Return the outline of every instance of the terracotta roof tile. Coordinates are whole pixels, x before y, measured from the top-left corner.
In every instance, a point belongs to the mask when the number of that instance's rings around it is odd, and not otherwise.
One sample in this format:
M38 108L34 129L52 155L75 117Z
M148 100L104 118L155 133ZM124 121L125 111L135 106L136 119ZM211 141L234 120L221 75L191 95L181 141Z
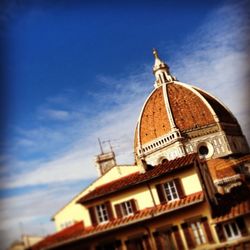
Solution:
M168 84L167 87L169 99L170 104L176 125L181 131L183 131L195 128L198 126L201 127L211 124L215 123L214 117L209 109L204 102L199 96L186 87L179 84Z
M54 244L58 242L61 242L71 238L73 238L79 235L81 235L84 230L84 225L82 221L81 222L75 223L75 224L60 231L52 235L50 235L44 238L44 239L32 246L32 250L38 250Z
M195 88L208 102L211 106L219 118L219 119L221 122L232 123L237 124L237 121L230 112L213 97L209 95L203 91Z
M248 161L250 161L250 155L246 155L244 156L239 158L231 159L225 159L221 158L213 159L207 161L208 167L210 171L211 175L214 180L221 179L226 177L230 177L236 174L235 170L234 169L235 166L242 164Z
M54 246L66 243L68 241L75 240L78 238L86 238L94 234L105 232L107 230L111 230L124 225L132 223L136 223L144 219L149 219L153 217L158 216L162 214L169 213L177 209L179 209L204 201L204 196L203 192L198 192L185 197L181 200L173 201L162 205L158 205L154 207L146 208L137 212L136 214L123 218L119 218L109 222L105 224L101 224L96 226L92 226L84 228L83 224L84 223L80 222L72 226L52 235L48 236L41 241L34 245L31 249L33 250L48 249Z
M166 110L163 94L162 87L156 89L152 94L145 105L144 108L141 119L139 131L140 133L140 142L143 144L148 142L165 134L169 132L171 128L170 124Z
M240 216L250 213L250 200L246 200L248 201L242 201L241 203L237 204L231 208L229 212L223 215L218 217L213 220L213 223L219 223L224 222L228 220L233 219Z
M125 189L127 188L160 176L167 173L171 172L176 169L178 169L182 167L187 166L193 163L197 157L197 154L191 154L184 157L175 159L171 161L167 162L165 162L156 166L151 170L149 170L145 173L141 173L137 172L124 177L113 181L103 185L97 187L92 191L91 191L80 199L78 202L81 203L95 199L115 192L119 190Z
M235 130L237 135L242 135L241 130L237 121L229 111L218 101L212 96L197 88L176 82L166 84L167 93L171 111L172 111L174 121L176 126L180 131L185 133L187 131L199 128L204 128L208 126L216 124L217 122L214 117L213 112L216 114L222 126L225 131ZM148 99L141 113L139 127L135 134L135 141L134 148L136 153L137 141L138 135L141 144L146 144L170 132L171 132L170 120L166 111L166 107L164 99L163 86L155 89ZM231 124L230 129L226 129L225 124Z

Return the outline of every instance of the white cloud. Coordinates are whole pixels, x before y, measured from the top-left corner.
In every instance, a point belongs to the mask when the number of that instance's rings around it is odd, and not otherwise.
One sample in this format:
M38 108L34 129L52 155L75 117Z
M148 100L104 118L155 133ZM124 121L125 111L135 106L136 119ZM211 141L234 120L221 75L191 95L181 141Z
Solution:
M3 225L14 227L15 222L10 215L16 213L16 217L27 222L54 212L58 208L72 197L74 192L69 190L64 190L63 187L67 188L67 183L96 177L96 172L92 158L99 151L97 141L98 136L104 141L110 138L118 157L118 163L133 163L133 142L134 130L139 112L146 97L153 87L153 79L150 65L138 72L131 74L124 78L118 79L107 76L98 76L97 80L113 91L108 93L103 89L96 93L90 93L98 107L103 106L96 115L88 118L78 110L81 105L77 105L77 111L81 115L71 116L71 111L54 109L54 103L65 103L69 100L61 96L50 98L45 114L54 119L65 119L73 116L72 122L57 130L46 127L34 128L22 131L19 143L23 145L33 147L32 142L40 141L35 147L44 150L53 150L53 157L31 161L22 160L9 162L18 165L21 170L27 168L27 171L17 172L19 174L2 178L0 188L13 188L31 185L60 183L57 189L48 194L49 190L33 192L32 196L28 195L6 199L1 201ZM192 36L189 40L183 40L185 46L173 55L174 59L170 65L177 77L182 81L187 82L202 88L219 97L233 112L241 123L245 133L247 132L249 127L248 121L249 108L246 104L247 98L244 82L248 82L247 76L249 72L246 66L249 56L244 48L245 33L249 34L247 24L243 23L241 9L236 5L223 7L213 14L206 20L206 24L201 26ZM39 200L46 201L39 204ZM10 206L13 210L8 212Z
M45 109L45 111L44 109L42 113L44 116L44 118L48 118L50 119L62 121L64 120L68 120L68 119L70 115L70 113L68 111L64 110L57 110L49 109Z
M35 162L32 168L33 162L29 163L28 171L3 179L0 185L1 188L9 188L50 183L84 179L95 178L97 175L93 160L93 156L99 152L97 140L99 137L103 140L110 139L118 156L118 162L123 163L133 163L133 140L134 130L141 105L145 97L145 92L142 96L139 91L138 94L134 94L134 88L131 84L134 98L131 98L129 103L126 103L123 95L131 94L128 90L122 95L114 94L121 97L121 100L125 103L120 103L118 107L117 106L105 112L100 113L100 114L88 121L87 125L93 128L91 133L87 136L81 139L76 140L68 151L55 155L52 159L41 162ZM29 136L34 135L45 136L41 132L37 131L28 131ZM80 135L82 130L81 128L74 128L78 131L78 137L82 137ZM23 168L25 163L25 161L18 165ZM54 133L59 133L58 131Z
M13 197L2 198L0 201L0 218L1 222L0 227L0 243L1 241L0 250L6 249L9 244L15 239L20 239L21 234L36 235L44 235L52 233L55 229L53 222L49 221L53 213L65 204L65 200L68 200L76 194L74 193L80 192L79 187L77 187L71 183L65 183L61 185L50 185L48 189L43 189L31 191L29 193Z
M35 141L39 138L45 138L44 143L37 144L38 148L48 149L50 145L66 143L71 138L67 146L61 145L57 152L50 158L45 159L28 171L18 175L3 179L0 187L15 187L40 184L92 178L97 177L92 158L98 151L97 138L113 140L114 147L118 155L118 162L125 163L133 163L133 142L134 130L139 112L145 98L153 87L153 78L151 74L151 66L147 66L139 72L131 74L124 78L117 79L109 76L98 76L98 80L104 87L113 90L109 92L101 89L99 92L91 93L98 106L104 107L94 116L87 119L80 115L74 117L68 127L55 130L44 127L22 132L28 139ZM245 65L246 53L242 46L243 35L246 30L246 24L240 22L239 16L241 9L236 7L232 8L226 6L211 15L205 25L201 26L181 50L174 55L173 68L181 80L189 82L214 94L226 103L240 120L246 133L248 107L244 105L245 97L244 84L248 72ZM59 119L64 119L68 116L69 112L47 108L43 110L47 115ZM224 16L231 17L227 19L220 18ZM24 138L20 142L25 142Z
M184 47L176 54L174 69L178 78L182 81L188 82L194 85L201 87L217 97L232 111L239 120L245 134L250 140L249 125L249 121L248 117L250 112L248 102L247 85L249 81L249 69L248 65L249 59L249 54L246 48L248 41L248 35L250 32L250 27L244 22L245 12L242 5L236 4L224 6L211 14L207 20L206 24L200 27L186 43Z

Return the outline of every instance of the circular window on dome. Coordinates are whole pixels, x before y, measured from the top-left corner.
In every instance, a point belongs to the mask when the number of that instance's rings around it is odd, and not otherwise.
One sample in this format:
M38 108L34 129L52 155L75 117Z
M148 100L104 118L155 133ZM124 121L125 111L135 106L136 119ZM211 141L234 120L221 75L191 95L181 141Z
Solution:
M199 154L203 156L206 156L208 154L209 150L207 146L202 145L202 146L199 147Z
M200 156L202 157L209 158L213 155L214 151L212 144L208 142L203 142L199 144L197 148L197 150Z
M162 164L168 162L168 159L164 157L160 157L158 160L158 164Z

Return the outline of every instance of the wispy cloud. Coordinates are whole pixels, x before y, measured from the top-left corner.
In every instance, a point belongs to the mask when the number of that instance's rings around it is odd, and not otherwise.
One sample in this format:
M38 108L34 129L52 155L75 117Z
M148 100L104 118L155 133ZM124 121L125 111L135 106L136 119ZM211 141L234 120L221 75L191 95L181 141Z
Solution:
M151 66L147 66L123 78L116 78L109 76L98 76L97 81L105 88L100 88L99 92L89 93L95 104L95 115L87 117L84 113L70 117L71 111L52 109L53 105L46 103L47 108L42 110L44 115L54 119L63 120L71 118L69 124L54 128L49 125L38 128L32 128L28 130L21 130L17 145L29 147L34 151L35 147L43 153L53 145L52 154L43 159L36 165L19 174L1 180L1 187L15 187L41 184L96 177L92 156L98 152L96 141L98 137L114 140L114 146L118 155L118 162L133 163L133 138L136 121L141 107L146 96L153 87L153 78L150 71ZM247 79L247 69L244 63L246 59L246 52L243 46L244 35L247 24L240 21L241 7L233 5L225 6L210 15L206 23L197 30L190 39L185 42L185 46L175 55L172 67L181 80L191 82L195 85L205 89L218 96L229 106L240 120L246 133L247 120L248 108L244 105L245 93L243 84ZM66 97L61 95L59 99L65 101ZM220 18L225 16L230 18Z
M47 109L46 109L45 110L41 110L43 111L41 112L44 117L45 118L49 119L62 121L67 120L69 119L70 115L70 113L68 111L64 110Z
M94 165L93 158L99 151L97 141L98 136L104 140L110 139L117 154L118 162L131 164L134 161L133 156L133 142L134 130L139 112L146 95L144 83L144 76L139 80L138 75L129 77L137 81L127 81L124 78L119 85L121 86L126 83L127 85L122 92L116 84L117 91L113 91L113 96L117 105L111 107L105 111L103 111L85 122L85 126L91 127L87 136L81 126L81 117L77 122L77 126L70 123L67 127L73 127L76 134L70 144L70 147L65 146L61 153L58 148L58 152L51 157L35 163L33 166L29 164L27 170L17 175L11 176L2 180L0 186L3 188L17 187L30 185L34 185L83 179L95 178L97 173ZM23 137L41 141L40 137L45 138L44 150L48 150L46 144L48 140L54 145L53 141L63 143L63 131L68 129L62 127L61 130L54 131L49 129L36 129L22 132ZM111 102L115 101L110 97L110 93L103 93L96 96L99 102L110 100ZM25 139L20 139L20 144L29 146L31 142ZM137 84L139 91L134 89L134 82ZM38 147L41 151L43 145L39 144ZM117 81L113 78L110 82L114 83ZM131 96L126 99L126 95ZM30 148L34 150L34 145ZM75 118L72 122L76 122ZM143 86L141 89L139 85ZM85 135L84 138L81 134ZM119 97L121 101L118 101ZM22 162L21 168L24 162Z
M249 51L246 46L249 46L249 38L250 28L247 23L247 18L244 3L234 3L230 5L225 5L218 9L209 16L204 24L186 41L184 46L174 56L174 60L173 69L180 80L201 87L217 97L229 107L239 120L244 132L248 139L250 139L249 126L249 114L248 95L247 91L249 79Z
M55 228L52 222L50 222L50 216L56 212L55 208L62 207L65 203L65 199L68 200L81 190L83 186L90 182L68 183L60 185L51 185L46 188L46 187L29 191L25 194L13 197L7 197L0 200L0 217L1 221L0 230L0 240L1 244L0 249L6 249L7 244L15 239L19 239L21 234L44 235L54 232Z
M17 171L11 175L3 176L1 180L0 189L40 185L55 185L55 188L35 192L30 196L23 195L7 199L1 201L4 224L13 226L14 222L7 210L10 206L12 215L18 210L17 216L27 224L38 216L44 217L52 214L50 209L55 210L71 198L76 190L62 190L69 187L71 183L88 180L97 176L92 157L99 152L97 141L98 136L103 140L110 139L117 154L118 163L133 163L133 138L136 121L145 98L153 88L153 77L151 73L151 65L146 65L145 67L124 77L120 78L109 76L96 76L96 82L101 86L98 92L88 93L92 100L90 106L84 108L82 102L70 101L74 96L73 92L63 94L49 98L42 108L38 107L37 119L39 126L24 128L19 128L15 148L12 152L17 152L24 147L27 154L37 153L30 158L7 157L10 168ZM249 34L249 28L245 22L242 5L233 4L222 7L210 15L207 19L190 38L184 39L182 48L177 52L169 52L167 47L161 54L164 59L164 51L171 55L170 66L179 80L190 83L202 88L219 97L234 113L241 123L245 133L250 138L248 131L249 126L248 121L249 108L247 104L247 95L245 89L249 72L245 62L250 59L245 48L246 38L244 34ZM41 121L41 115L51 119L48 123ZM38 212L36 204L41 204L41 200L44 201ZM58 104L62 105L59 110ZM62 197L62 193L67 195Z

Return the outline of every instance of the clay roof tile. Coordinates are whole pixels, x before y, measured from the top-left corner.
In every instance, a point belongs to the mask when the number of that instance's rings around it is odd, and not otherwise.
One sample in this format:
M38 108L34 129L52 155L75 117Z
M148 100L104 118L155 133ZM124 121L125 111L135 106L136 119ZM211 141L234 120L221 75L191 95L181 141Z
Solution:
M121 178L115 180L105 184L97 187L81 198L78 202L80 203L84 203L88 201L96 199L107 195L130 187L150 180L152 179L171 172L176 169L178 169L182 167L187 166L193 163L197 157L197 154L191 154L180 158L178 158L168 162L165 162L156 166L152 169L144 173L141 173L137 172Z

